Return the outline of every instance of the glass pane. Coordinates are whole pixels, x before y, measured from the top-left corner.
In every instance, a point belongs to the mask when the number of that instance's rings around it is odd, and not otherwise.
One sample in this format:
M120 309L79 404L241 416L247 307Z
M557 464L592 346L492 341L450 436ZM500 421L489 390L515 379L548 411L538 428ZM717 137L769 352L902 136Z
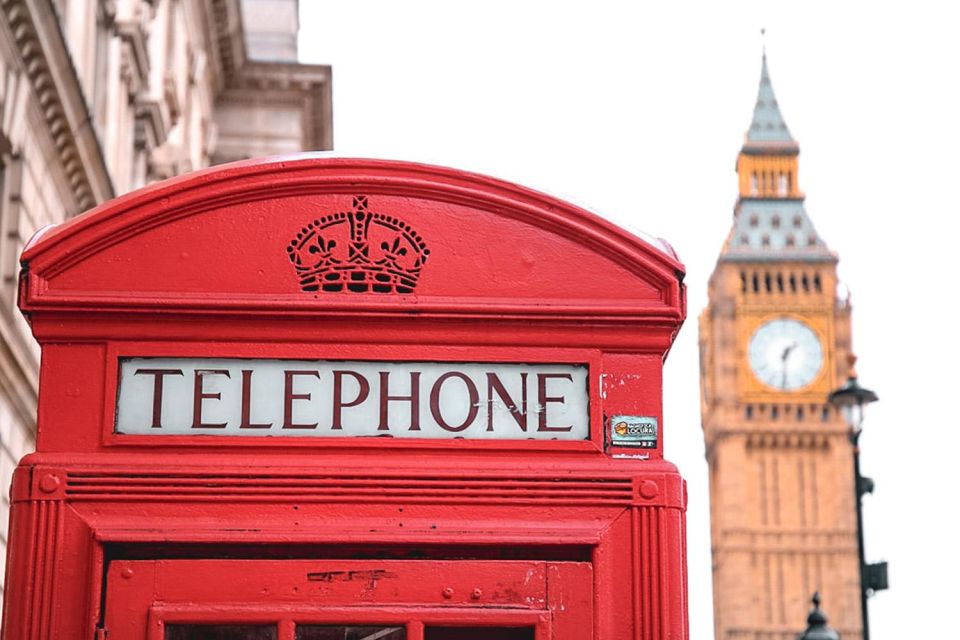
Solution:
M248 625L226 624L167 624L165 628L164 640L277 640L277 630L275 625Z
M533 627L426 627L424 636L424 640L534 640L535 634Z
M298 625L296 631L296 640L406 640L406 629L402 627L367 626L320 625Z

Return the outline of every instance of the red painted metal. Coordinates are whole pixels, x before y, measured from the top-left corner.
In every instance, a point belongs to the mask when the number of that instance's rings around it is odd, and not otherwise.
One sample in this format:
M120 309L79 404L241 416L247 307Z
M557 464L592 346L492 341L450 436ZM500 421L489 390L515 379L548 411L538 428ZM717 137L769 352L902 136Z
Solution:
M299 156L234 164L185 176L124 196L43 234L24 251L19 304L43 350L37 448L15 471L2 636L4 640L60 638L158 638L164 620L276 620L285 639L298 621L403 623L410 638L422 638L425 626L534 626L537 639L686 639L685 486L674 466L662 459L662 434L654 450L611 446L605 415L662 416L660 370L685 313L681 263L672 255L562 201L490 178L440 168L402 163ZM408 361L572 363L589 365L590 439L578 441L279 437L130 436L114 433L119 358L136 356ZM324 228L383 260L337 254L351 265L332 274L334 260L315 267L303 235ZM379 214L359 241L337 212ZM316 583L305 576L342 572L368 579ZM376 570L397 576L373 580Z

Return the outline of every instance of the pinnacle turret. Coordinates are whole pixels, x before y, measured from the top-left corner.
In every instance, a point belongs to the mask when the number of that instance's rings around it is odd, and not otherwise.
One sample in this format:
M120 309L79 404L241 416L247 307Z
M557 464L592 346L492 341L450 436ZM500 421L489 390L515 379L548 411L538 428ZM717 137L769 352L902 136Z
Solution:
M766 148L771 147L796 148L797 144L792 137L780 110L773 88L768 69L766 54L764 53L762 59L761 75L757 98L751 123L746 135L745 149L752 147Z
M735 221L721 255L721 260L748 261L781 261L785 260L833 262L837 259L817 233L804 208L804 197L798 186L799 147L786 126L774 93L764 52L758 94L751 124L737 162L740 196L735 209Z

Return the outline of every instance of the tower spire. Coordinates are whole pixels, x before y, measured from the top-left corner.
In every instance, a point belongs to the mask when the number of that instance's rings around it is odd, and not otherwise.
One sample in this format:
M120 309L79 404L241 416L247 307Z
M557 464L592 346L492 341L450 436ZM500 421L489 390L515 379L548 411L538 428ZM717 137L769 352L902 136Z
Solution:
M766 53L764 44L763 48L761 74L757 98L750 126L747 132L744 148L772 148L795 149L799 147L792 137L780 110L774 91L769 72Z
M799 147L786 126L774 93L764 47L758 93L751 124L737 160L739 198L735 211L735 224L721 254L721 260L791 259L800 261L833 262L836 258L818 235L804 209L803 196L798 183L799 161Z

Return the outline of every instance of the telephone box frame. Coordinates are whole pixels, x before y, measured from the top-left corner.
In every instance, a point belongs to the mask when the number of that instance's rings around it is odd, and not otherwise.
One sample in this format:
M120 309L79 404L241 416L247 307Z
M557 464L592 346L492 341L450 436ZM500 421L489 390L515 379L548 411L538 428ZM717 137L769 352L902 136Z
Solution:
M160 553L263 552L294 549L323 556L354 542L389 554L413 547L485 556L518 552L532 557L589 558L594 570L591 622L579 630L551 629L556 640L581 639L586 627L597 640L687 638L684 484L675 467L663 459L662 364L686 313L682 265L667 245L638 239L602 219L555 198L484 176L410 163L326 158L308 154L232 164L191 174L113 200L34 239L23 253L19 305L42 349L37 451L23 459L14 474L2 638L8 640L109 636L103 625L105 572L116 558L148 548ZM112 431L119 356L290 357L333 359L587 363L589 368L590 440L575 442L120 436ZM333 212L361 193L417 228L432 250L414 294L312 294L301 290L286 255L275 257L287 242L272 231L294 234L311 211ZM642 451L611 442L606 421L610 415L650 416L662 426L655 448Z

